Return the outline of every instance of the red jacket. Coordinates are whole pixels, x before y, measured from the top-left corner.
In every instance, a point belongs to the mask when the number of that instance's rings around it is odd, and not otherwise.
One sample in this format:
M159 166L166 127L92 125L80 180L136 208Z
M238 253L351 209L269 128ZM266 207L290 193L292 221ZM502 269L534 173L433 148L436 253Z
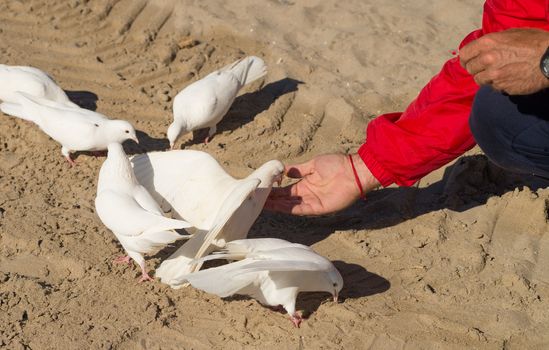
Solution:
M366 140L358 152L371 172L384 187L394 183L403 186L409 186L430 172L448 163L473 147L475 143L469 128L468 120L474 96L478 90L478 86L467 72L460 66L459 58L455 57L445 63L440 73L434 77L422 90L418 96L403 113L394 113L382 115L371 121L367 127ZM484 8L482 29L472 32L460 43L461 47L484 34L516 27L533 27L549 30L549 0L486 0Z

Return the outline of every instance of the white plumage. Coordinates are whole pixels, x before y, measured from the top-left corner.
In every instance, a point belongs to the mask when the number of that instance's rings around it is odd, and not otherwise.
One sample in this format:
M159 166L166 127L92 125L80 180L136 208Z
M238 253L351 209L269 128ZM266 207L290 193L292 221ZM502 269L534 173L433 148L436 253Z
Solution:
M216 131L216 126L228 111L239 91L243 86L264 76L267 72L265 64L261 58L254 56L249 56L211 73L202 79L191 84L177 94L173 103L174 122L168 128L167 134L172 150L179 136L191 131L209 127L209 133L205 143Z
M194 287L221 297L227 297L235 294L251 296L264 305L275 307L281 304L288 313L293 323L298 327L302 319L295 309L296 299L299 292L315 292L319 291L331 293L336 301L339 293L343 286L343 280L339 272L330 261L314 252L311 248L300 244L296 244L278 239L266 238L264 239L250 239L233 241L226 244L222 252L212 254L201 259L200 262L217 259L241 260L237 262L192 273L186 276L186 280Z
M200 229L193 237L162 263L156 271L156 276L161 278L162 282L169 284L173 287L180 287L185 281L183 276L200 267L189 263L194 259L202 257L214 249L216 245L222 245L228 241L245 238L261 211L274 182L281 180L284 170L283 164L275 160L267 162L244 179L236 179L226 173L216 160L207 153L193 150L179 150L166 152L156 152L135 156L132 160L136 177L141 184L146 187L161 205L164 211L172 210L173 215L190 223L195 227Z
M115 142L120 143L128 139L138 142L134 128L129 122L122 120L111 120L99 113L82 108L69 106L67 104L49 100L42 97L36 97L24 92L14 92L15 100L12 102L4 102L0 104L0 110L5 113L34 123L49 136L62 145L61 152L71 165L75 164L69 155L73 151L98 151L105 150L109 144Z
M97 213L102 222L114 233L129 256L138 263L142 271L141 281L151 279L145 270L145 262L142 254L154 254L168 244L180 239L190 237L181 235L172 230L189 228L191 226L188 222L164 217L161 210L155 200L144 187L140 185L135 177L130 163L121 145L117 143L110 143L108 147L108 155L100 170L98 182L97 195L95 201ZM127 257L118 261L130 262Z
M23 92L33 96L46 99L63 104L69 107L73 107L80 108L70 100L66 94L48 74L34 67L22 66L11 66L0 64L0 99L4 102L9 102L16 103L18 100L16 92Z

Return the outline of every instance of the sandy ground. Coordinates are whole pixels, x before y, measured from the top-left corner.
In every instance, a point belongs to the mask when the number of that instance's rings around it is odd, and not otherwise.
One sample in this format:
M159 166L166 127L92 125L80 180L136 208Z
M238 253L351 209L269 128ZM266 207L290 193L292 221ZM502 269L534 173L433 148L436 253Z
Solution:
M547 221L549 194L545 183L500 171L476 150L423 179L417 188L383 188L343 213L323 218L300 218L263 212L249 234L253 237L278 237L309 245L335 263L344 277L343 301L336 305L323 293L301 294L297 306L308 318L298 330L283 316L244 298L222 299L190 288L175 291L157 282L137 284L138 268L113 265L111 261L123 251L94 213L96 178L103 159L80 153L77 167L69 168L60 153L60 146L29 123L1 115L0 126L0 347L11 349L419 349L540 349L549 347L549 241ZM171 119L171 99L184 86L215 69L249 53L263 57L269 66L269 76L247 88L234 104L210 145L194 144L186 138L187 147L211 152L235 176L243 176L266 160L299 161L324 152L357 150L363 140L366 123L377 114L402 109L446 60L462 38L480 24L482 1L332 0L182 1L108 0L3 0L0 4L0 63L36 66L49 72L78 104L110 116L130 120L140 131L141 146L127 145L129 153L167 149L165 131ZM152 268L170 253L169 249L147 260Z

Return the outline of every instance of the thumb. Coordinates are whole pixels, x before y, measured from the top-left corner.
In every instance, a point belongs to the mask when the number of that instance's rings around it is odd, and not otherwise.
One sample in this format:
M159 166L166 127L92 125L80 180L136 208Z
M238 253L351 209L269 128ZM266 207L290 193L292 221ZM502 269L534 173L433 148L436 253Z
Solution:
M293 178L301 178L311 174L314 172L314 159L312 159L304 163L292 165L289 165L285 166L285 173L288 177Z

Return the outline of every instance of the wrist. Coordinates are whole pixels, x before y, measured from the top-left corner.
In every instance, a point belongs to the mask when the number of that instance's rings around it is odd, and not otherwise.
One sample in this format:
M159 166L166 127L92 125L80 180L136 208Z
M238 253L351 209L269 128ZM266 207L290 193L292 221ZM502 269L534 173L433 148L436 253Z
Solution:
M350 155L354 166L356 171L356 177L355 181L359 181L360 185L359 187L357 182L357 191L360 193L360 186L362 187L364 194L369 192L380 186L379 181L375 178L366 165L360 156L356 153ZM355 177L354 172L351 172L351 176Z

